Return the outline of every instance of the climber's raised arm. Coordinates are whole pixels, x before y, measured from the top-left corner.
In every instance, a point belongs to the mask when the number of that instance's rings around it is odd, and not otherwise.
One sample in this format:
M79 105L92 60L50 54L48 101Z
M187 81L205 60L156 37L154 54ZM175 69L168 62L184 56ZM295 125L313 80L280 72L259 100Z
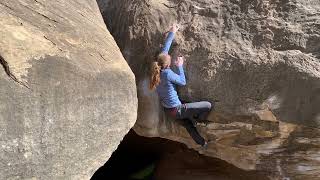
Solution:
M169 51L175 34L179 29L178 25L174 24L170 29L165 41L165 43L162 49L162 53L168 54Z

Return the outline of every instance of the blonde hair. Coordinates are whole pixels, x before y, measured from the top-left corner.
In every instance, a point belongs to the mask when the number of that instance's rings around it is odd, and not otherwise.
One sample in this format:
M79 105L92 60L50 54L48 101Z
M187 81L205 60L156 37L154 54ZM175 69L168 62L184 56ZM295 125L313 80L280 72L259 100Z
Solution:
M154 61L151 66L151 70L150 85L149 89L153 90L159 85L161 81L160 78L160 73L161 69L164 69L170 66L171 60L170 55L163 53L162 53L158 55L157 60L158 61Z

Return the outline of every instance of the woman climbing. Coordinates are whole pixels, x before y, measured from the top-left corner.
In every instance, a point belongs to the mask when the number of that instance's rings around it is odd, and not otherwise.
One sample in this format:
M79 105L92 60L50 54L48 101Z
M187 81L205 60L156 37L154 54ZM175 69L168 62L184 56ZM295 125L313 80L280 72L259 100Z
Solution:
M176 32L177 32L179 28L177 25L173 25L170 30L167 37L163 48L161 53L157 56L157 61L153 62L151 71L150 89L156 89L162 105L164 108L166 113L172 117L181 120L183 125L187 130L195 142L205 148L207 147L207 143L203 137L197 132L196 125L198 120L206 120L206 118L211 109L211 103L206 101L197 102L189 103L182 104L179 98L176 90L176 86L182 86L186 85L186 81L184 73L183 66L184 58L180 56L176 58L175 64L177 67L177 73L173 72L170 68L171 62L171 57L168 53Z

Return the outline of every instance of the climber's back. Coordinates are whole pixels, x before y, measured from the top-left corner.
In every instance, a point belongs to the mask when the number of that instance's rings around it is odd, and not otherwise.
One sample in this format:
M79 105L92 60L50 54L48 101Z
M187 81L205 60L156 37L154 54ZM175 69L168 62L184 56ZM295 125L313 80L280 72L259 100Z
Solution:
M156 89L160 99L162 105L167 108L171 108L176 107L182 103L179 99L177 92L175 88L175 84L178 85L185 85L186 83L185 77L183 71L182 66L178 68L179 69L179 75L173 72L170 68L162 69L160 74L160 78L161 80L159 84Z

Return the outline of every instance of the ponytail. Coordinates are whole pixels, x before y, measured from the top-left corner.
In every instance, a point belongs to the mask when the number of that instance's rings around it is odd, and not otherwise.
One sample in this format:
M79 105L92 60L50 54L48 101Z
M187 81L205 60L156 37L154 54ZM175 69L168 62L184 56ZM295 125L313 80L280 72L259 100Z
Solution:
M151 71L150 86L149 88L152 90L154 90L160 83L160 72L161 68L158 63L158 61L157 63L156 61L152 63L151 67Z
M150 87L148 87L152 90L153 90L159 85L161 80L160 79L160 73L161 69L164 69L170 67L171 61L171 56L165 53L160 53L157 58L157 61L154 61L151 66L151 70Z

